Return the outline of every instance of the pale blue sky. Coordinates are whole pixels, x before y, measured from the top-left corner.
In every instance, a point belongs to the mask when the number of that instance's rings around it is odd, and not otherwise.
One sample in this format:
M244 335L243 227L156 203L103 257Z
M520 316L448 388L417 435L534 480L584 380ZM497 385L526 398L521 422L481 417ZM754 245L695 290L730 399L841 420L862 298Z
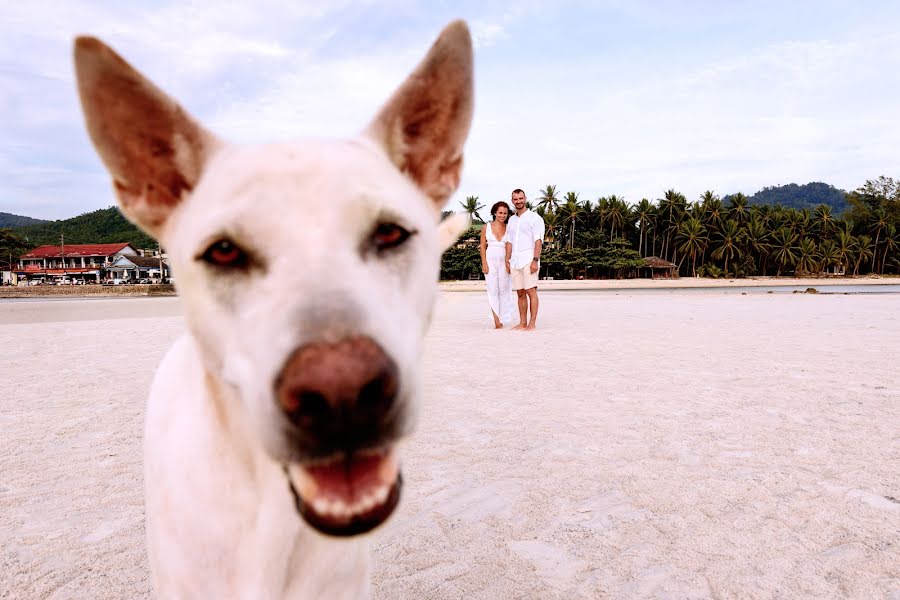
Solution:
M752 193L766 185L823 181L850 190L879 175L900 176L900 29L900 2L619 0L570 2L455 2L374 1L140 2L30 0L5 5L0 30L0 211L55 220L114 204L108 179L85 134L73 82L69 45L77 33L97 34L224 138L242 141L349 135L359 130L417 62L446 22L463 16L476 36L476 109L463 182L450 207L469 194L489 205L520 186L533 198L547 184L578 192L583 200L616 193L633 203L675 187L693 201L705 190Z

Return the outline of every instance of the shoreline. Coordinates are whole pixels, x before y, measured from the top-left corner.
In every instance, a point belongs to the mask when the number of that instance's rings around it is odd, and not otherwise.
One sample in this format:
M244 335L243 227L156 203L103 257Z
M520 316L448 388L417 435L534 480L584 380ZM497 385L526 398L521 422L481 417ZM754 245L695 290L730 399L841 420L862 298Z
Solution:
M669 279L573 280L541 280L538 285L538 289L547 291L564 290L591 291L596 290L611 290L696 289L700 288L717 289L756 287L811 287L900 285L900 276L886 276L872 277L867 276L854 278L810 278L760 277L736 279L691 278ZM486 290L484 279L475 281L443 281L439 284L441 291L452 292L478 292Z
M792 278L760 277L737 279L686 278L674 279L570 280L540 280L538 288L545 291L641 290L718 289L766 287L826 287L900 285L900 276L865 276L853 278ZM20 287L14 286L0 287L0 299L49 298L59 299L63 298L76 299L105 297L109 298L124 297L173 297L178 295L174 285L145 285L110 286L98 285L74 286L38 286ZM485 280L470 281L439 281L440 292L485 292Z

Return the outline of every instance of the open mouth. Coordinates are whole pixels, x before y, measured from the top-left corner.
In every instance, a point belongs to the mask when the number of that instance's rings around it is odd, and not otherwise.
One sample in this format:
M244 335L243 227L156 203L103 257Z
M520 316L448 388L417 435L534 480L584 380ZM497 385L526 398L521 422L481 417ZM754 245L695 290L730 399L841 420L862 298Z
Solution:
M383 523L392 513L399 501L402 482L395 450L391 448L359 451L351 454L337 453L325 458L289 464L285 467L298 512L309 525L320 532L328 535L345 537L366 533Z

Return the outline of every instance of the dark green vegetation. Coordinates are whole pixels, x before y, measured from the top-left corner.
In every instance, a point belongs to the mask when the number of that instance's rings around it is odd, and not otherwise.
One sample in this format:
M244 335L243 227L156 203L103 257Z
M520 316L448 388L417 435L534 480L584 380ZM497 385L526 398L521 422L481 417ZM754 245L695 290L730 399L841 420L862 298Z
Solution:
M777 204L753 204L744 194L729 195L725 201L709 190L692 203L675 190L669 190L655 203L645 198L633 206L615 195L582 201L577 193L560 194L554 185L547 186L533 202L535 210L544 218L547 233L542 263L545 274L557 277L617 277L628 276L644 257L656 256L677 264L681 276L738 277L769 275L809 276L822 273L869 274L895 274L900 272L900 182L883 176L845 194L823 183L763 189L754 198L810 198L812 194L823 201L814 207L794 208ZM442 278L465 278L480 271L478 225L465 234L458 245L447 252L442 263ZM478 197L469 197L462 203L464 211L477 215ZM835 199L835 192L842 195L843 205ZM837 206L846 208L838 215Z
M614 195L583 201L575 191L562 194L550 184L531 203L546 222L546 242L542 260L542 274L557 277L628 277L644 264L643 257L657 256L676 264L682 276L814 275L825 272L900 274L900 183L884 175L847 194L824 183L766 188L750 198L738 193L721 199L709 190L692 203L674 189L655 202L645 199L633 205ZM67 244L127 242L138 248L155 248L156 242L125 219L114 206L68 219L0 230L0 258L5 261L43 244L58 244L63 233ZM442 261L441 278L462 279L481 273L479 247L480 211L487 208L472 195L461 203L477 224L462 236L458 245L447 251ZM820 204L800 208L760 202L810 203L814 197Z
M849 208L845 192L825 183L815 182L803 185L791 184L779 186L767 187L748 197L748 205L760 205L781 206L800 210L805 208L813 210L820 205L829 206L835 215L839 215ZM726 204L730 202L731 196L727 195L721 199Z
M2 212L0 212L0 228L16 228L48 222L39 219Z
M126 242L131 244L136 248L156 248L156 241L128 221L115 206L83 214L69 219L42 223L19 228L14 231L30 248L51 244L59 244L61 234L65 235L65 243L71 244L90 243L107 243Z

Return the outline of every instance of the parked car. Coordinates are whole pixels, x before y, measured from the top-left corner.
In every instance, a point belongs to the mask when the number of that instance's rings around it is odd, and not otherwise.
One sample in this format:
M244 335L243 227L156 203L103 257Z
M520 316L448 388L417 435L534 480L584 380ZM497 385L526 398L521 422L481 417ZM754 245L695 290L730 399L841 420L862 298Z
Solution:
M141 278L138 283L141 284L148 284L152 283L150 279L148 278Z

